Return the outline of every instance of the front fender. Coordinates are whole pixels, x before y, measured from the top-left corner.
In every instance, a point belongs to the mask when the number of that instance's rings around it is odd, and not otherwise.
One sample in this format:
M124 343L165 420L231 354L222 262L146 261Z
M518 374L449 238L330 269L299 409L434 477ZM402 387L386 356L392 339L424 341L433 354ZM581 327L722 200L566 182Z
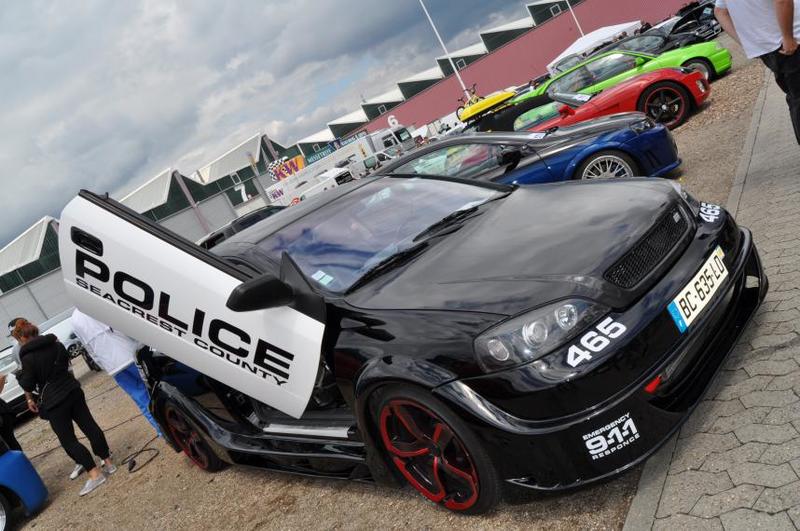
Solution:
M354 392L356 400L360 402L370 394L375 388L388 382L404 382L428 389L433 388L458 378L455 374L451 372L425 360L399 356L384 356L369 360L362 369L355 384Z
M23 452L15 451L7 451L0 456L0 492L5 490L13 494L22 505L26 514L30 515L39 510L47 499L48 492L42 480Z

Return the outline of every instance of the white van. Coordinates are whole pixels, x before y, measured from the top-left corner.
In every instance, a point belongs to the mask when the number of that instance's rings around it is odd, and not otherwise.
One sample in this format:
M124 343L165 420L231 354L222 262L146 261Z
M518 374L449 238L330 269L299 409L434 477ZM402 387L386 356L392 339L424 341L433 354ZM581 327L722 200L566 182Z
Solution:
M12 354L13 347L8 347L0 351L0 374L7 375L7 379L4 387L0 395L0 399L9 404L16 414L19 414L27 409L27 406L23 390L19 385L13 372L19 370L19 368Z

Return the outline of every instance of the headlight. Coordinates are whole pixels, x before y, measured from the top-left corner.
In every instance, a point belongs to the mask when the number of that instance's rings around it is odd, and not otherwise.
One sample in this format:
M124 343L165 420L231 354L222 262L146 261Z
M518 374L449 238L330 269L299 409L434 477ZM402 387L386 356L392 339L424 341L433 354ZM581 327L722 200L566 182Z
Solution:
M682 185L675 181L668 181L675 191L680 197L686 201L687 199L688 201L688 194L682 186Z
M682 187L682 185L675 181L668 181L673 188L683 200L684 202L696 216L698 212L700 207L700 206L698 201Z
M696 79L696 84L699 91L703 94L706 92L706 86L703 80L698 79L697 81Z
M634 123L630 125L630 129L634 131L636 134L640 134L646 131L655 128L656 124L651 118L645 117L639 121Z
M506 368L536 360L549 353L573 337L609 311L607 307L583 300L573 299L552 304L529 312L506 321L488 330L476 338L474 345L478 362L484 371L489 372Z

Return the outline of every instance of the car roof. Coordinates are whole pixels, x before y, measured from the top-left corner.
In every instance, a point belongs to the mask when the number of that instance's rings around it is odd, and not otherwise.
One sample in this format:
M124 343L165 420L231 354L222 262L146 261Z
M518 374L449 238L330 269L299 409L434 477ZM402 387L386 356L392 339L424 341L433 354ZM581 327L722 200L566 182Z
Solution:
M541 133L521 132L478 132L471 131L450 137L445 137L432 143L420 147L394 160L373 175L384 176L392 174L395 169L420 156L447 147L465 144L479 143L492 144L514 144L519 145L528 144L540 140Z
M566 71L563 72L554 77L549 81L552 82L580 68L586 64L597 60L601 58L616 54L621 54L653 59L658 56L656 55L622 49L615 49L604 52L598 53L589 57L585 60Z

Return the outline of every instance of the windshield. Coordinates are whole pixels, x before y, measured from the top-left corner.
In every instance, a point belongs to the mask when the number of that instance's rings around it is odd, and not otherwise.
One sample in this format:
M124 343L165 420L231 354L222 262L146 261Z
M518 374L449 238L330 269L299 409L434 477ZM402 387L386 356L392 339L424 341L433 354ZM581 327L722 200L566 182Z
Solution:
M553 102L543 106L535 108L526 112L515 119L513 126L515 131L526 130L559 116L559 108L564 104L557 102Z
M400 142L403 142L410 139L411 137L410 133L405 129L401 129L395 133Z
M305 216L258 243L259 247L279 263L283 252L287 252L307 277L324 289L336 293L344 292L369 270L393 255L407 250L419 242L413 239L428 228L455 212L468 209L504 195L496 190L467 184L431 179L385 177L364 186Z

